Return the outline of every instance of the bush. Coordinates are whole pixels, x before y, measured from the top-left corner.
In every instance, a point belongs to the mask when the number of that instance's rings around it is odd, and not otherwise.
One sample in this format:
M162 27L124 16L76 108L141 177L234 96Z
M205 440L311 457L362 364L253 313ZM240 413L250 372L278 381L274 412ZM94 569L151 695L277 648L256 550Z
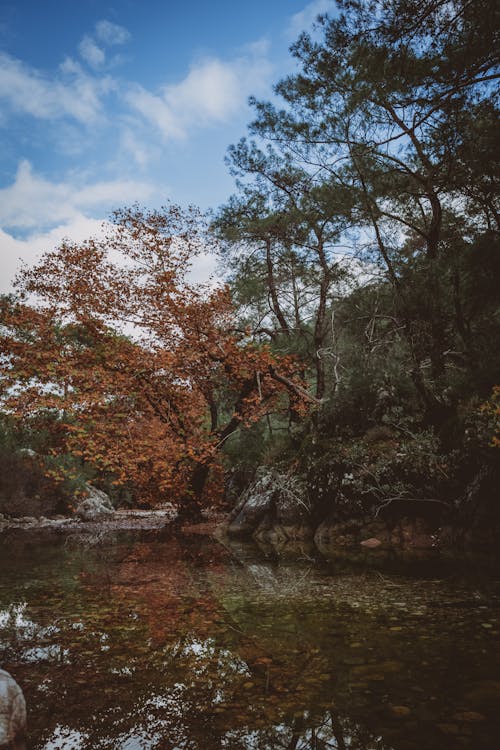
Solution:
M1 446L0 451L0 513L11 516L34 516L49 515L65 511L67 507L67 497L62 488L45 476L44 469L37 455L20 451L15 454Z

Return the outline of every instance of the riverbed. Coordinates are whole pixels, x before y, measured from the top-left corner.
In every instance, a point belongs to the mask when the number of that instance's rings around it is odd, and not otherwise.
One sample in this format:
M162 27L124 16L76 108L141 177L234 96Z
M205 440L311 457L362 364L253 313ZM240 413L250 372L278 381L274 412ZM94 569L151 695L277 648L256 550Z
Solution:
M29 748L33 750L275 750L452 750L492 750L500 744L500 584L490 572L453 566L348 565L324 560L299 547L290 558L267 555L251 545L226 545L205 534L173 534L167 530L105 531L97 529L55 534L54 529L6 530L0 538L0 667L11 673L23 690L28 708Z

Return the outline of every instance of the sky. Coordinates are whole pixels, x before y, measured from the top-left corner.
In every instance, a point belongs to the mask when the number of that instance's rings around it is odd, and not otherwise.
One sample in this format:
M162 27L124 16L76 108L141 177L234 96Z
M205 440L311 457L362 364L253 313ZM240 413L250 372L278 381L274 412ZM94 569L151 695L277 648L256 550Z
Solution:
M13 278L22 261L31 265L42 251L53 249L64 237L77 241L96 234L112 210L136 203L158 209L168 201L214 208L226 201L235 188L224 159L228 146L242 138L253 115L247 100L251 94L263 99L271 97L273 84L296 67L288 48L302 30L309 30L317 14L333 10L333 0L183 0L0 0L0 293L10 290ZM211 270L209 259L197 270L201 278Z

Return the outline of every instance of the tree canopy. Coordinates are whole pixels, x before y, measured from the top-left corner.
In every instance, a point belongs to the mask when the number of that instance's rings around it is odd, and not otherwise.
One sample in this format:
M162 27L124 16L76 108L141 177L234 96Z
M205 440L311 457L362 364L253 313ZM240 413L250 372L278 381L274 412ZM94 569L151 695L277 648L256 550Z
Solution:
M57 437L52 451L79 457L113 478L116 485L132 482L144 499L175 499L194 513L221 445L242 424L250 424L279 402L283 391L291 391L296 399L307 393L295 379L292 359L273 355L267 347L256 347L243 331L236 330L228 288L191 282L188 274L193 260L207 248L202 217L194 208L187 211L171 206L159 212L144 212L136 208L118 212L104 237L79 244L68 242L43 256L38 266L23 270L18 281L19 300L3 300L1 350L6 367L2 374L3 408L23 420L43 419Z
M498 279L498 210L497 83L499 75L497 8L491 0L476 3L402 0L339 0L337 17L320 16L316 35L302 34L292 48L300 69L276 84L275 92L282 104L253 100L256 117L249 127L250 136L229 149L228 160L238 180L239 192L219 211L218 226L227 238L241 240L235 259L235 280L246 274L245 260L258 244L266 247L268 308L276 333L288 330L283 309L275 303L290 280L280 278L275 267L284 268L283 257L301 259L301 278L293 280L301 295L310 291L309 330L317 393L320 398L333 394L339 379L334 373L338 357L334 350L327 367L325 353L339 337L332 318L339 296L347 296L339 283L340 258L344 263L358 256L364 263L365 274L391 285L392 300L388 308L375 310L374 323L392 317L397 337L404 339L412 382L429 420L439 423L449 404L450 368L460 369L462 388L490 390L498 376L498 362L487 352L493 331L498 336L498 294L491 289L479 300L475 293L485 282L485 274ZM471 305L471 291L477 303Z

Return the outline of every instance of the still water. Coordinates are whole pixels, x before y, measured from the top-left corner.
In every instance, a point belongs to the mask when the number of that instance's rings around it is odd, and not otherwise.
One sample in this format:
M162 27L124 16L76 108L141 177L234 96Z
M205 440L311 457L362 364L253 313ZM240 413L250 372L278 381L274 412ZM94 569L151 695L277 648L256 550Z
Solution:
M456 748L487 750L500 747L500 588L499 583L473 573L420 571L418 575L366 567L351 569L298 555L298 559L268 559L252 547L227 548L210 538L194 535L174 538L163 532L58 535L11 531L0 536L0 667L9 671L23 688L28 707L30 750L275 750L449 750Z

